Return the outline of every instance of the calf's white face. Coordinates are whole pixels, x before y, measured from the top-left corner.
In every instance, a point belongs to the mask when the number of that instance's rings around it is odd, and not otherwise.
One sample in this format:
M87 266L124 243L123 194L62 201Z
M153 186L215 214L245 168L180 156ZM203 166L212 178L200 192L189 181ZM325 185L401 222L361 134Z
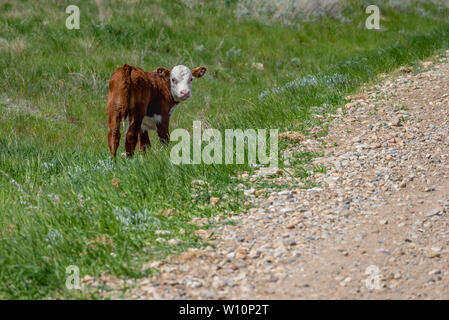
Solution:
M171 93L175 101L180 102L178 101L183 101L187 99L191 96L191 92L192 82L193 76L191 70L185 66L179 65L173 68L170 73L170 87Z
M191 95L192 79L202 77L205 73L207 69L203 66L192 69L182 65L178 65L171 70L166 69L163 67L159 67L156 71L159 76L169 81L170 85L170 92L173 98L177 103L188 99ZM147 115L143 119L141 127L143 131L153 130L157 130L157 124L163 120L161 114L153 114L151 117ZM169 109L169 116L171 116L176 107L176 104Z
M157 69L157 73L162 77L168 77L170 84L170 91L173 98L176 102L180 102L187 99L191 96L192 82L193 79L202 77L206 71L206 67L199 67L191 69L183 65L177 65L170 70L160 67Z

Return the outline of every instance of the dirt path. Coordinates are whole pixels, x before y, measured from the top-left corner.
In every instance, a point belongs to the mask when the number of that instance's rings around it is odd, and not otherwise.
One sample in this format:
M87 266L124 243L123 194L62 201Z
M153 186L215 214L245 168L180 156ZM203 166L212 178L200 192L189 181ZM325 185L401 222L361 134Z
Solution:
M130 298L248 299L415 299L449 299L449 64L443 56L438 64L427 63L425 72L414 75L404 68L402 75L365 90L363 94L353 97L343 112L336 115L330 124L329 133L323 140L327 142L324 158L315 159L315 163L329 168L327 172L316 177L323 187L308 190L298 189L272 193L267 197L249 196L258 206L234 218L238 223L217 228L217 249L191 250L163 264L154 263L161 269L161 274L150 279L138 280L137 287L130 292ZM322 144L309 139L295 149L320 149Z

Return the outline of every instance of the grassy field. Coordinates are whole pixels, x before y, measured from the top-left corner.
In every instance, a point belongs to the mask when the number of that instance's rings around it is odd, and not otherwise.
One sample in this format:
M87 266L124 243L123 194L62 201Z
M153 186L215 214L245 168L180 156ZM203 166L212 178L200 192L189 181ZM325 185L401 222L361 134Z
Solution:
M126 63L139 66L146 70L183 64L193 67L205 64L209 72L193 84L193 97L175 111L170 128L182 127L190 130L195 119L215 128L277 128L280 132L290 130L305 132L319 123L314 114L326 114L343 105L345 95L355 91L364 82L375 81L377 76L403 65L411 65L449 46L449 9L430 2L396 1L346 1L335 14L290 16L287 24L282 18L272 19L264 9L252 16L251 11L261 1L247 1L246 14L242 14L242 4L234 0L218 1L74 1L81 11L80 30L68 30L65 26L67 1L0 1L0 298L95 297L95 293L65 289L66 269L69 265L78 265L82 277L86 275L96 276L104 272L122 277L142 277L156 270L140 270L144 262L192 247L204 246L204 241L194 234L197 227L187 223L194 217L212 217L220 213L231 215L244 209L244 196L235 186L242 181L234 178L239 170L253 170L247 165L174 165L169 161L169 151L160 146L152 135L153 150L130 160L119 158L116 164L110 160L106 137L107 130L106 115L107 84L112 71ZM381 9L381 30L365 30L365 7L376 3ZM157 242L156 238L179 239L183 242L175 245ZM210 186L193 187L192 180L206 180ZM210 197L222 198L218 205L209 204ZM170 230L169 236L156 234L156 230ZM263 70L254 67L253 63L263 63Z

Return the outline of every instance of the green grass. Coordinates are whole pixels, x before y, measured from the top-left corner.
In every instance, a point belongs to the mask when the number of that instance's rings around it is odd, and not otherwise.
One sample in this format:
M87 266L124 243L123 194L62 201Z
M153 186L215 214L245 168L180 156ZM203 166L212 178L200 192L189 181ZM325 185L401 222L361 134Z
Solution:
M103 22L99 18L99 10L93 1L72 1L81 9L81 30L65 29L65 3L58 1L1 1L0 5L0 212L0 298L96 297L96 293L65 290L65 271L68 265L77 265L82 275L97 275L103 272L125 277L141 277L155 270L141 271L141 263L192 247L203 247L204 243L195 233L196 227L187 223L194 217L212 217L220 213L233 214L243 210L245 198L236 186L240 181L234 178L239 170L251 171L247 165L172 165L169 160L169 151L160 146L152 135L153 149L145 155L128 160L120 158L116 163L110 162L106 138L106 104L108 79L116 68L126 63L153 70L160 66L170 67L181 63L192 67L202 65L209 67L206 75L194 83L193 97L176 111L171 121L171 128L191 128L193 120L201 120L216 128L274 128L307 132L308 128L320 124L313 114L332 112L344 104L344 96L353 92L363 83L374 81L378 75L431 56L438 50L447 48L449 36L448 10L428 3L413 4L404 8L394 8L381 1L369 1L380 5L384 31L364 30L365 3L353 1L344 9L345 23L329 17L289 25L235 17L236 1L195 1L191 8L179 1L107 1ZM173 246L156 242L157 238L179 238L183 244ZM198 179L208 181L209 187L193 188L191 182ZM302 167L309 156L298 162L298 176L308 176ZM211 196L223 198L218 206L209 205ZM261 72L251 66L252 62L263 63L264 68ZM156 235L155 230L169 230L171 235Z

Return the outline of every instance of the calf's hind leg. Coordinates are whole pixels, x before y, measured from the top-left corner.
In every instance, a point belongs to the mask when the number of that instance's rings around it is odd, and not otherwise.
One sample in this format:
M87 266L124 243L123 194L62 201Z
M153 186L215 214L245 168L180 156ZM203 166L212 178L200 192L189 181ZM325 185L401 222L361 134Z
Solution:
M142 117L132 117L130 120L130 124L128 130L126 134L126 140L125 144L126 156L128 157L132 157L138 141L139 136L141 129Z
M108 115L108 128L109 126L108 135L108 142L110 150L111 155L115 158L116 158L116 153L119 145L120 139L120 116L119 114L115 114L113 115Z

